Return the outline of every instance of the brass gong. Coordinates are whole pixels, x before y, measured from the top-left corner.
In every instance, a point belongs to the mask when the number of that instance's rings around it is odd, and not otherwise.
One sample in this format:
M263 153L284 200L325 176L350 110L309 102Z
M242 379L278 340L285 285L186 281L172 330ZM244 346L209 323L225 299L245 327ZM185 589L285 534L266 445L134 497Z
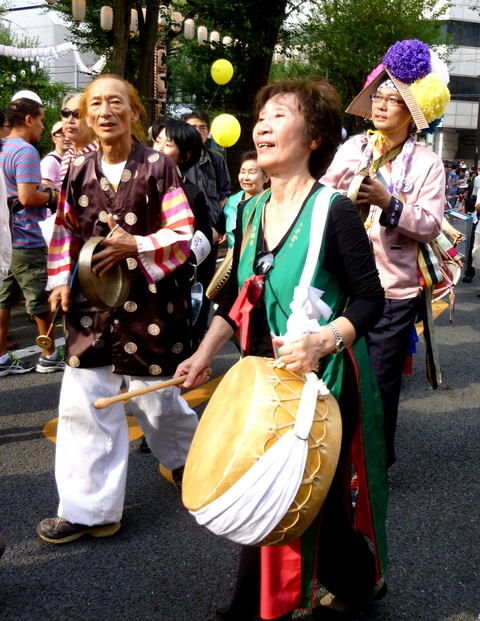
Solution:
M103 275L99 276L91 271L93 255L97 252L101 251L103 247L99 244L106 238L102 237L93 237L85 243L80 252L78 263L78 273L80 285L83 294L91 305L101 311L109 310L117 307L124 303L128 296L130 284L130 276L126 259L117 263Z

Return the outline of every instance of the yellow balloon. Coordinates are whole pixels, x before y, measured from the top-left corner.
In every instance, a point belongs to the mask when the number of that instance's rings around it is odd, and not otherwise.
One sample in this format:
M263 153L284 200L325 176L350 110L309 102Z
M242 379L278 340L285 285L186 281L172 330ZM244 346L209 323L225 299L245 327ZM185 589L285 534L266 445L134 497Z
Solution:
M219 85L223 85L229 82L233 76L234 70L232 64L228 60L224 59L219 59L212 64L211 69L211 74L214 81Z
M234 145L239 139L241 132L241 127L239 122L233 115L227 114L221 114L214 119L211 126L211 133L214 140L222 147L229 147Z

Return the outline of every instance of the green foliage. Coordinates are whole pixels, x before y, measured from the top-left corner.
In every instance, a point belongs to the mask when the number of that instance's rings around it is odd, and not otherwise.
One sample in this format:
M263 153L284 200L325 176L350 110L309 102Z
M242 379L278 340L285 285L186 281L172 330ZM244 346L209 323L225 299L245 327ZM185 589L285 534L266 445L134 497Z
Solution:
M220 32L222 39L226 34L233 39L233 44L227 47L221 43L214 45L213 51L209 44L199 47L195 39L190 42L184 41L183 37L178 37L179 47L171 50L168 66L169 76L169 97L186 102L195 101L199 107L208 105L215 94L213 105L226 112L250 113L254 93L267 81L273 49L277 41L277 36L286 14L287 0L265 0L261 3L244 0L189 0L190 15L199 14L196 25L205 25L209 33L214 29ZM234 76L229 83L218 88L210 74L210 65L219 58L224 58L230 61L234 68Z
M100 9L105 3L114 6L116 2L107 2L99 0L86 0L86 17L84 22L79 23L74 20L72 14L72 0L58 0L55 5L49 7L48 10L53 11L60 14L71 34L69 39L77 45L79 49L84 52L93 51L98 55L109 55L110 48L112 44L111 32L106 34L101 28L100 23Z
M267 81L270 61L277 38L277 33L285 17L287 0L265 0L262 4L251 0L189 0L185 2L177 1L169 6L180 11L185 18L194 17L197 25L205 25L210 33L215 28L222 36L229 35L236 42L228 48L219 43L212 51L210 44L199 46L196 37L190 42L185 41L183 34L175 35L167 26L159 31L157 43L168 45L168 102L172 103L180 99L184 102L192 102L205 107L210 103L217 87L210 75L210 66L217 58L226 58L234 64L235 74L230 84L221 87L215 96L214 105L223 110L228 111L248 104L253 97L245 97L245 91L251 83L254 90ZM59 0L51 9L60 13L72 34L71 38L84 50L90 49L97 53L110 55L113 42L113 32L105 33L100 28L100 10L106 0L88 0L85 22L78 24L72 18L71 0ZM129 38L125 77L135 85L145 64L139 56L139 35ZM153 7L160 5L160 0L151 0L141 4L131 0L113 0L109 5L122 11L124 6L137 8L141 22L141 6Z
M9 104L12 97L19 90L30 90L38 94L44 104L45 114L45 129L40 140L39 149L41 156L52 150L53 144L50 138L50 129L53 124L60 119L61 100L69 89L68 85L60 82L50 83L50 75L47 69L38 69L34 74L31 70L31 64L2 56L2 61L0 67L0 107L6 108ZM7 29L0 29L0 44L22 47L37 47L38 42L27 37L18 38Z
M367 76L381 61L389 46L400 40L407 39L419 39L430 45L448 42L440 37L442 23L439 18L444 15L448 4L439 5L436 0L370 0L366 3L355 0L313 0L314 7L308 20L296 34L302 38L303 47L308 53L311 73L324 76L338 89L345 106L360 92ZM359 128L360 121L350 115L345 115L346 126L354 124Z

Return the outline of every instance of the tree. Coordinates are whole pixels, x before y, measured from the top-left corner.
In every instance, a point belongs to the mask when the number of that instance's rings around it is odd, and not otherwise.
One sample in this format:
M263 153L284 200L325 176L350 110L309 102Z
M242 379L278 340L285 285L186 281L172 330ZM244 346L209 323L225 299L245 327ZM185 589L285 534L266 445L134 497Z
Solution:
M100 27L100 10L105 0L88 0L85 23L78 24L72 19L71 0L60 0L50 9L60 12L72 33L72 37L84 50L91 49L100 55L106 53L109 57L109 70L134 83L145 101L152 97L153 79L154 47L156 43L166 44L169 49L169 74L176 79L185 69L185 65L176 71L176 62L187 63L190 81L195 80L198 73L205 77L206 68L217 58L227 57L235 67L235 79L230 87L222 92L222 105L226 108L233 107L241 113L250 113L255 92L267 82L274 48L279 32L287 13L287 0L266 0L262 3L246 0L191 0L173 5L186 17L197 17L197 24L205 23L210 31L214 28L225 34L230 35L235 42L227 49L221 44L211 51L210 44L200 48L196 41L186 42L182 33L178 36L171 31L168 24L164 29L158 30L158 13L160 0L149 0L143 5L146 9L146 18L144 19L141 4L135 0L115 0L111 4L114 9L114 26L112 32L104 33ZM133 37L128 34L131 8L137 8L139 20L139 34ZM200 90L195 95L197 101L204 102L208 99L213 83L204 81L203 90L197 78L196 82ZM180 91L174 85L170 94L174 96ZM189 87L187 95L192 94ZM186 48L183 53L179 48Z
M441 35L442 22L440 18L445 15L448 7L447 3L439 3L435 0L405 0L401 2L394 0L370 0L366 3L355 0L312 0L313 9L308 20L301 26L304 32L303 45L309 56L310 65L316 74L325 76L328 80L339 92L345 107L361 90L367 76L381 61L388 48L396 42L405 39L419 39L429 45L448 43ZM359 132L363 124L360 118L347 115L345 123Z
M39 145L39 151L43 155L52 150L53 145L48 131L60 118L61 100L69 89L67 84L59 82L51 83L49 71L45 69L37 69L33 72L30 64L2 56L2 61L0 67L0 107L6 108L9 104L13 95L20 90L30 90L38 94L44 104L45 114L44 124L46 129L42 135ZM27 37L17 38L8 28L0 29L0 44L22 47L36 47L38 42Z

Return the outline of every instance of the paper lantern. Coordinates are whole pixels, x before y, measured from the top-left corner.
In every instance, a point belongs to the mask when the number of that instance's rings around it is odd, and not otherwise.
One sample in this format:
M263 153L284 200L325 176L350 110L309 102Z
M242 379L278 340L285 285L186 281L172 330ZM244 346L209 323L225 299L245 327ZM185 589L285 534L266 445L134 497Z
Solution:
M157 92L160 93L165 93L167 92L166 83L166 76L162 74L157 74Z
M224 59L219 59L212 64L211 69L211 74L213 79L217 84L222 85L228 83L231 79L233 75L234 71L232 64L228 60Z
M205 45L206 41L207 41L208 33L207 28L204 26L199 26L197 31L197 35L198 45L202 46Z
M186 40L190 41L194 38L195 30L195 23L193 19L186 19L184 22L184 35Z
M173 32L178 33L181 31L182 27L181 23L176 22L172 22L170 27Z
M172 13L172 21L178 23L182 23L184 20L185 19L181 13L177 11L176 11Z
M239 121L233 115L227 114L221 114L213 120L211 127L211 133L214 140L222 147L229 147L234 145L239 139L241 132L241 127Z
M166 66L166 49L162 47L158 49L157 54L157 67L158 67L162 68Z
M75 21L80 22L84 21L85 17L85 0L72 0L72 14Z
M166 5L162 5L160 6L159 7L159 11L158 24L159 28L163 28L166 25L167 21L168 7L164 6Z
M129 29L130 35L134 35L137 34L138 30L138 13L136 9L131 9L131 16Z
M222 41L223 45L227 46L231 45L232 41L232 38L229 36L225 36Z
M212 31L210 35L210 42L213 43L219 43L220 39L220 34L216 31ZM211 49L215 50L216 48L216 46L215 45L211 45Z
M100 23L102 30L106 32L112 30L113 26L113 11L112 7L108 6L102 6L100 13Z

